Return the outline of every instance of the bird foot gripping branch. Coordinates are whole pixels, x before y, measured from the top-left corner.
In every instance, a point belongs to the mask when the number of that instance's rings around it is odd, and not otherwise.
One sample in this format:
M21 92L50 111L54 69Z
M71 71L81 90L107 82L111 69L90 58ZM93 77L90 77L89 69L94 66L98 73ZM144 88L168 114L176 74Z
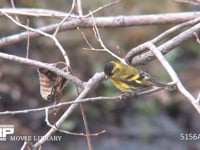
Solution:
M145 92L145 94L151 93L153 88L151 87L148 87L134 91L130 93L124 93L120 95L120 100L125 100L129 98L136 98L144 93L142 92Z
M133 93L124 93L120 95L119 99L122 100L126 100L133 97L137 98L137 93L135 92L131 92Z

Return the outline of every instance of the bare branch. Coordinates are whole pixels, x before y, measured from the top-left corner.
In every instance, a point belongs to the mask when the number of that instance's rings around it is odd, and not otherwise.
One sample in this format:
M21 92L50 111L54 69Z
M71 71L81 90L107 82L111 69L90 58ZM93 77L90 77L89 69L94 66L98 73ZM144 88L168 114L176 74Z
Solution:
M200 31L200 23L199 23L180 33L174 37L162 44L163 45L158 46L159 51L161 51L164 55L172 49L184 42L186 40L194 36L193 32L194 33L195 32L199 33ZM132 62L129 64L137 65L141 64L145 64L145 63L150 61L154 59L155 57L152 52L149 52L149 51L133 58L132 59L131 52L132 51L136 50L135 49L134 47L126 56L125 58L128 62ZM147 43L145 43L135 48L140 50L137 51L141 51L141 50L146 48ZM151 43L153 42L151 41L150 41Z
M17 21L13 18L4 12L3 12L6 17L7 17L13 22L17 25L28 30L33 31L31 32L36 32L53 40L54 41L56 46L58 47L64 58L67 66L70 67L70 62L68 56L66 52L60 43L54 35L53 36L37 29L32 28L24 25ZM30 38L30 34L29 32L29 36Z
M19 15L24 16L41 17L45 17L54 18L54 19L56 18L61 19L70 14L68 14L68 13L60 11L52 10L48 9L32 8L15 8L15 10L12 9L14 8L1 8L0 11L0 16L1 16L5 15L1 12L4 12L10 15ZM72 15L71 13L70 18L78 18L78 16L73 14Z
M22 146L20 150L26 150L30 143L27 141L25 141Z
M199 22L200 21L200 17L197 18L183 23L182 23L171 28L162 33L158 36L151 40L151 42L155 44L157 43L168 36L169 35L185 27L193 25ZM146 48L146 43L144 43L130 50L127 54L125 58L126 62L128 62L130 64L132 58L143 53L147 51L148 50L144 48Z
M195 35L196 41L199 45L200 44L200 40L198 35L195 31L194 33L194 37Z
M86 134L82 133L77 133L64 130L63 130L59 128L55 125L53 125L50 123L48 118L50 117L48 117L49 115L48 116L49 112L48 110L50 109L46 107L45 110L45 121L47 125L51 128L53 128L57 131L67 134L71 135L86 136L88 136ZM95 135L96 137L96 132Z
M16 9L15 5L14 0L10 0L11 5L14 11ZM15 15L15 19L19 22L19 19L17 15Z
M199 17L197 18L196 18L192 20L179 24L167 30L152 40L152 41L154 44L159 42L164 38L173 33L186 27L194 25L198 23L199 21L200 23L200 17Z
M28 28L27 30L28 34L27 35L27 49L26 58L29 58L30 54L30 32ZM27 21L27 26L29 27L30 24L28 23L30 22L28 18Z
M198 1L196 2L192 0L174 0L177 2L189 4L197 6L200 6L200 3Z
M147 15L125 16L105 17L95 17L94 19L95 23L98 28L107 27L125 27L132 26L145 25L160 24L179 23L193 19L200 16L200 12L190 12L188 13L173 13L154 15ZM66 30L73 30L77 28L78 25L81 28L92 28L94 24L92 20L88 18L84 18L80 19L74 19L63 23L59 30L60 32ZM17 34L6 37L0 39L0 48L9 45L22 41L26 40L27 36L27 32L23 32ZM37 30L47 33L49 33L53 32L57 28L58 24L53 24L51 25L39 28ZM35 38L41 36L41 34L37 32L31 32L30 34L30 38ZM4 10L0 9L0 13L6 13Z
M101 10L116 4L120 2L120 0L116 0L118 1L111 2L107 4L105 4L105 5L98 8L92 11L89 11L91 12L84 16L85 17L90 17L90 14L94 14L93 15L100 11Z
M11 115L20 114L24 114L28 113L33 112L45 111L47 109L51 109L60 107L73 104L78 104L88 102L92 102L106 100L115 100L120 98L119 96L115 97L103 97L99 96L101 97L96 97L81 99L77 102L78 101L73 100L65 102L59 103L58 104L44 107L31 109L23 110L12 111L8 111L0 112L0 115L6 115L10 114Z
M93 14L91 14L92 19L94 24L93 29L95 36L97 40L100 44L101 46L104 50L106 52L111 55L115 58L124 63L125 63L124 59L121 58L114 53L105 46L102 40L99 32L94 20Z
M65 106L67 105L76 104L84 103L89 102L103 101L106 100L106 101L111 100L121 100L122 95L118 95L120 96L107 97L103 96L87 98L84 98L77 101L76 100L72 100L68 101L64 100L62 100L66 102L57 103L59 104L44 107L31 109L22 110L12 111L8 111L0 112L0 115L11 115L20 114L24 114L32 112L46 111L44 110L48 109L52 109ZM162 87L154 87L154 88L144 91L139 92L132 96L134 97L131 98L136 98L133 96L139 97L137 96L142 96L157 92L158 91L165 89ZM171 84L172 86L176 83L172 82L167 84L170 86Z
M58 25L55 31L54 30L53 36L57 36L55 35L57 34L59 30L61 25L71 16L71 14L75 7L75 0L73 0L71 9L70 10L68 14L68 15L65 16Z
M200 105L200 91L198 94L197 100L199 105Z
M160 62L166 70L170 76L173 81L176 82L178 90L186 97L198 112L200 115L200 106L199 106L197 101L185 88L181 82L179 78L174 70L162 54L156 46L150 42L149 41L147 47L150 49Z
M101 83L104 78L104 74L102 73L96 73L86 84L85 88L84 89L80 94L75 101L77 102L81 99L85 97ZM78 105L79 104L72 104L64 113L58 120L55 124L56 127L59 127L65 120L73 111ZM53 134L56 130L53 128L51 128L38 142L34 144L34 149L35 149L45 142L45 139Z
M81 31L79 27L77 27L77 29L81 34L84 40L91 50L96 49L94 48L93 47L88 40L84 32ZM83 47L83 49L84 49L84 48Z
M91 141L89 129L86 116L85 111L82 104L80 104L80 107L83 120L85 128L86 136L88 147L89 150L93 150Z
M77 11L80 17L83 16L82 2L82 0L76 0L77 7Z
M57 33L66 30L74 30L78 28L93 28L97 40L103 49L94 49L82 31L82 35L88 45L92 50L103 51L110 54L125 64L125 60L119 57L106 47L97 28L106 27L126 27L140 25L153 25L172 23L182 23L172 28L161 34L152 40L141 45L132 51L132 55L127 55L125 59L134 64L140 64L152 60L156 56L170 75L173 81L170 85L176 84L179 90L192 104L200 114L200 109L194 97L185 89L174 70L166 60L162 54L169 52L173 48L180 44L187 39L192 37L195 35L197 39L200 28L200 12L177 13L153 15L123 16L107 17L93 17L94 14L99 11L118 2L118 1L110 3L91 12L83 16L82 4L82 0L73 0L73 2L69 13L59 12L60 11L43 10L39 11L39 9L27 9L20 12L21 9L15 8L13 0L9 0L13 3L13 10L5 9L0 9L0 15L2 14L12 21L18 26L27 30L24 32L20 33L0 39L0 47L6 46L18 42L23 41L28 39L27 46L27 57L29 54L29 39L37 37L44 36L53 40L55 44L59 49L63 56L67 65L70 67L70 61L66 52L56 37ZM82 88L82 91L75 100L65 102L50 106L25 110L0 112L0 115L26 113L40 111L45 111L46 116L45 120L47 124L51 129L38 141L34 145L32 150L36 149L46 142L46 139L52 135L56 130L68 134L86 136L90 147L91 147L90 136L94 135L98 135L105 132L104 130L94 134L89 133L86 119L84 116L83 118L86 130L86 133L74 133L63 130L59 128L61 125L77 107L81 103L101 100L120 100L123 95L112 97L100 97L84 98L86 97L101 84L105 77L104 73L95 73L86 83L80 80L68 72L65 72L49 64L34 60L11 55L0 52L0 58L4 59L47 69L69 80ZM36 29L29 27L29 25L23 25L11 15L35 16L57 18L62 19L58 23ZM55 125L51 124L48 119L49 111L54 108L60 107L70 105L67 109L55 123ZM175 36L172 39L165 42L156 47L155 44L159 42L164 38L174 32L188 26L192 26L192 27ZM164 89L164 88L155 87L146 91L138 92L133 98L158 91ZM75 4L77 4L77 9L79 16L71 14L75 8ZM26 147L28 143L23 143L22 149Z
M72 82L81 87L84 87L84 82L83 82L77 78L73 76L69 73L64 72L64 71L57 68L51 65L46 63L42 63L42 62L30 59L23 58L21 57L8 54L7 54L0 52L0 58L6 59L12 61L19 63L26 64L38 67L44 68L49 70L57 74L58 75L62 76Z
M67 134L71 135L86 136L88 140L88 136L97 136L101 134L105 133L105 130L100 131L96 133L91 133L87 132L89 133L86 132L86 134L84 133L77 133L64 130L61 129L56 126L56 124L54 125L51 124L48 119L48 115L50 107L46 107L45 110L45 121L49 127L53 128L57 131ZM89 145L90 145L91 148L91 141ZM84 123L85 125L85 122Z

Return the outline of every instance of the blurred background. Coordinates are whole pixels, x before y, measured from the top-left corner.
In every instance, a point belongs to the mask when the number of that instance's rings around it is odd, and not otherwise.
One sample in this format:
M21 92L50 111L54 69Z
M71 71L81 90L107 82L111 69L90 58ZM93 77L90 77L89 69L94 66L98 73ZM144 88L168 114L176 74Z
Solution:
M199 142L195 141L181 140L181 133L196 133L200 134L200 117L185 97L181 95L176 91L167 91L165 90L135 99L131 99L124 101L102 101L87 103L83 105L85 109L90 132L94 133L105 129L106 133L95 137L91 137L94 150L107 150L112 148L116 150L130 150L134 149L147 150L145 149L164 150L197 150L200 146ZM51 103L42 99L39 90L39 84L38 75L35 67L16 63L6 60L0 59L0 111L31 109L51 105ZM69 56L73 73L83 81L87 81L96 72L102 72L105 63L114 58L105 53L93 51L88 51L83 49L88 47L79 30L59 32L58 38L64 48ZM108 48L113 50L117 54L122 57L132 48L142 43L155 37L174 25L154 25L150 26L142 26L122 28L107 28L99 29L104 43ZM176 48L166 55L167 58L178 74L184 85L195 97L198 95L200 82L200 54L199 47L194 38ZM96 16L155 14L175 12L200 11L199 7L181 3L178 3L173 0L155 0L142 1L138 0L128 0L119 2L117 5L103 9ZM15 135L44 135L49 129L44 120L45 116L44 112L36 112L24 114L0 116L0 124L15 124ZM44 36L36 39L30 39L30 58L44 62L52 63L64 60L58 49L52 41ZM62 141L58 142L47 142L43 147L44 150L75 149L77 150L88 149L86 138L81 136L75 136L58 133L55 135L62 135ZM47 1L49 0L34 1L19 0L15 2L16 7L33 8L42 8L68 12L73 1L58 0ZM62 124L62 129L74 132L84 132L83 118L78 107L69 118ZM160 80L166 82L171 80L158 61L154 60L146 65L139 67L148 72ZM1 38L24 31L6 18L1 16L0 19L0 34ZM88 96L113 96L121 94L109 81L104 81L100 87ZM16 44L0 48L0 51L9 54L26 57L27 40ZM51 18L19 17L21 22L25 24L28 18L30 21L30 26L35 28L59 22L60 20ZM86 0L82 0L84 14L112 1L104 0L98 0L94 1ZM77 94L75 85L69 83L65 90L62 101L73 100ZM81 29L85 34L89 42L96 48L100 48L99 44L95 39L92 29ZM24 142L20 141L18 142L0 142L1 149L19 149ZM67 107L63 107L56 116L49 116L52 123L62 114ZM0 5L1 8L11 7L9 0L3 0Z

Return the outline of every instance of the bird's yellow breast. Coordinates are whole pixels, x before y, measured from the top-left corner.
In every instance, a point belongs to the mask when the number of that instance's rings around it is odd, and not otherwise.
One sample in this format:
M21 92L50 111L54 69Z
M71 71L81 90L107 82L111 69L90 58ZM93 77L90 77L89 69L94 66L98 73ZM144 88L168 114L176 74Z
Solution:
M134 88L127 84L116 79L111 78L111 82L113 83L115 87L119 89L120 91L126 93L127 92L131 92L135 89Z

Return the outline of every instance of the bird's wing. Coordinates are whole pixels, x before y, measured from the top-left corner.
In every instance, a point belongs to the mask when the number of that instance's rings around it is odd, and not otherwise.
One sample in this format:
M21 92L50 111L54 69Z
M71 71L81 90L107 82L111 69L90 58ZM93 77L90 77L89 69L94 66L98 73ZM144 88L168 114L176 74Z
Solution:
M149 84L154 85L160 87L164 87L169 86L165 83L163 83L157 80L149 74L141 70L139 72L141 77L143 77L142 81L143 79L143 81L148 83Z
M135 74L133 73L123 78L120 78L119 80L124 83L130 85L131 88L132 86L132 89L135 89L147 87L149 85L143 84L142 80L146 77L144 76L139 75L141 74Z

